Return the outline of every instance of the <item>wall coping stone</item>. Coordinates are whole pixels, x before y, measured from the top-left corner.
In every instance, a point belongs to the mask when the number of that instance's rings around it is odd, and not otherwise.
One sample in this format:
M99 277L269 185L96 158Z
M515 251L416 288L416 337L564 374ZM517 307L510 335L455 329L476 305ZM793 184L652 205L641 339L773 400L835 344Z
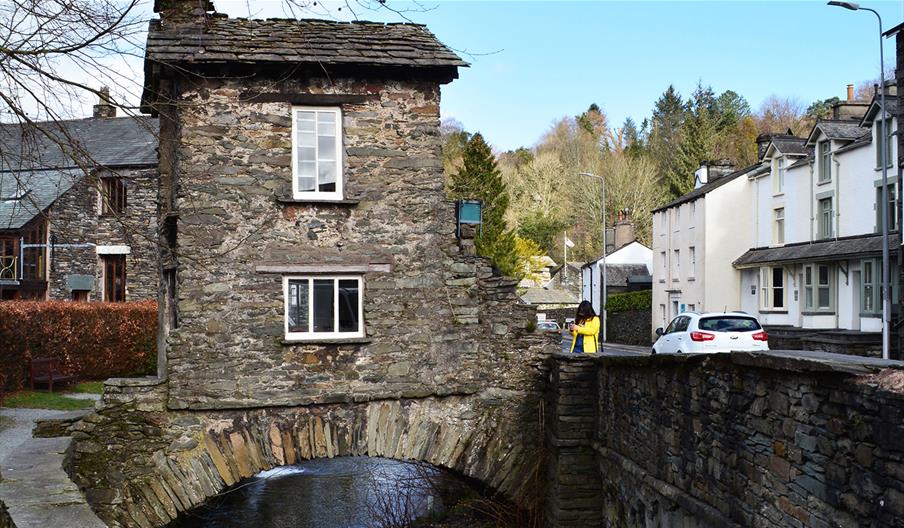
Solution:
M144 376L146 377L126 378L111 378L104 381L104 386L117 387L152 387L160 385L168 381L164 378L153 376Z
M727 361L736 365L777 370L800 372L828 372L855 375L872 374L885 369L904 369L904 361L883 359L813 351L791 351L775 350L764 352L742 352L699 354L668 354L646 355L627 354L587 355L556 353L553 358L560 361L579 362L595 362L603 365L620 366L634 366L688 364L694 364L709 361Z

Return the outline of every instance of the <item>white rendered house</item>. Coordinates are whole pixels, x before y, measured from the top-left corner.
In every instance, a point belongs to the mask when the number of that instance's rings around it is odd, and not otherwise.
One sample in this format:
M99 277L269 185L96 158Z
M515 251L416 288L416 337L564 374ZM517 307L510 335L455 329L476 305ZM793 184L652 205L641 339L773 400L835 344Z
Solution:
M861 120L830 120L817 123L806 140L777 136L770 145L764 160L772 170L753 180L755 243L735 261L733 266L741 272L741 309L757 315L764 326L805 330L830 330L838 332L881 332L881 228L879 211L881 202L881 147L888 148L889 218L892 249L900 245L896 201L898 195L896 142L890 137L881 142L879 105L875 99ZM886 99L889 134L896 130L896 97L889 95ZM897 298L896 263L892 262L892 300Z
M606 256L607 282L610 289L607 293L611 294L618 290L624 291L628 286L625 282L634 277L640 278L652 275L653 257L652 250L636 240L635 240ZM602 290L602 276L603 258L585 263L581 268L582 276L582 299L591 300L596 313L600 313Z

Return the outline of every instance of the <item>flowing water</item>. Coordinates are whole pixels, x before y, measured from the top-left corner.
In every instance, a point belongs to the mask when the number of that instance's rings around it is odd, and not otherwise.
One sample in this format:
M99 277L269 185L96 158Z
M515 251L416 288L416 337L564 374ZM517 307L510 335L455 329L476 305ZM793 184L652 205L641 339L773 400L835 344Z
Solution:
M263 472L233 487L199 507L185 513L168 528L315 528L387 528L405 525L407 521L443 511L444 500L464 494L470 488L462 479L432 466L379 458L359 457L346 457L331 459L319 459Z

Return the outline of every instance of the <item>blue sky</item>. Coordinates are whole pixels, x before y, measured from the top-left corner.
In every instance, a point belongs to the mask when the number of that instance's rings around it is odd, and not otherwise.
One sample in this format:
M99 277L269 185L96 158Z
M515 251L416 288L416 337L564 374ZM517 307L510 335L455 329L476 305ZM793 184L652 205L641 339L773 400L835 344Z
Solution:
M826 6L824 2L605 2L461 1L422 2L433 10L408 13L411 20L426 24L443 42L457 50L489 55L462 56L473 65L461 71L460 78L443 89L442 115L459 120L470 131L481 131L498 150L533 145L557 118L582 112L593 101L601 106L615 125L631 115L638 123L651 112L652 104L671 82L683 94L689 93L700 79L718 92L731 88L745 97L754 109L770 94L797 97L806 105L816 99L845 95L845 86L879 76L878 29L874 14ZM861 3L881 12L886 30L904 20L903 1ZM256 16L284 16L277 0L250 2ZM243 0L218 0L217 7L233 16L248 16L248 4ZM886 40L886 69L895 64L894 39ZM362 19L399 20L394 14L358 13ZM393 6L413 5L391 0Z

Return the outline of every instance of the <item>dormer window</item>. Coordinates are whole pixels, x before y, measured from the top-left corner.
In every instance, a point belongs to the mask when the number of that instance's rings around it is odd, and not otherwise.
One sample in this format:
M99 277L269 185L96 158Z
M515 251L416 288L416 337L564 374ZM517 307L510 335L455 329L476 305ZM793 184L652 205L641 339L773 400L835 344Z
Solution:
M786 161L784 157L778 157L775 161L775 174L773 180L773 195L779 195L784 193L784 187L786 168Z
M819 165L818 182L822 183L831 181L831 162L832 160L830 140L826 140L819 143Z
M293 141L293 198L298 199L325 200L341 200L343 195L342 183L341 130L341 112L339 108L319 107L293 107Z

